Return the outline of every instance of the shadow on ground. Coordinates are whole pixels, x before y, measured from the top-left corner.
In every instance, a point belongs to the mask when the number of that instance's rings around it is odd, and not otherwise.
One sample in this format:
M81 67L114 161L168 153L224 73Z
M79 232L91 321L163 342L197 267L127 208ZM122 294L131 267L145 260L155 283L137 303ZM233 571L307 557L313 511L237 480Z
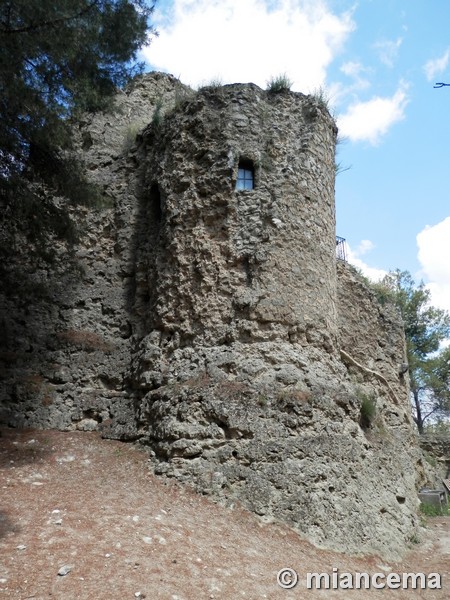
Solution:
M0 469L11 469L23 466L29 464L38 463L48 459L56 451L52 448L50 439L40 432L39 439L34 434L36 430L28 429L20 429L0 427Z
M0 509L0 539L4 538L10 533L19 533L21 529L18 525L13 523L13 521L9 518L8 514Z

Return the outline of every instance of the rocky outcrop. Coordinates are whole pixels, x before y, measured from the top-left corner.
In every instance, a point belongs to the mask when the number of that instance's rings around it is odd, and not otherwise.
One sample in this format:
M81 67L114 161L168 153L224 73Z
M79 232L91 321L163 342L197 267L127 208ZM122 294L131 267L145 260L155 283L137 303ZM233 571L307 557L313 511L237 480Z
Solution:
M228 503L238 501L267 519L282 519L317 543L354 552L400 553L416 529L416 488L423 469L409 414L407 383L398 371L405 358L403 329L396 313L381 307L349 265L337 263L335 253L334 166L335 124L319 99L289 92L273 94L250 84L206 88L195 93L170 76L155 73L142 77L118 97L113 113L86 117L75 134L86 168L102 192L102 209L73 213L84 233L73 251L57 243L54 265L31 259L24 249L17 248L9 269L11 284L1 297L3 341L2 420L12 425L102 430L103 435L147 444L156 471L181 480ZM236 190L240 167L252 173L252 189Z

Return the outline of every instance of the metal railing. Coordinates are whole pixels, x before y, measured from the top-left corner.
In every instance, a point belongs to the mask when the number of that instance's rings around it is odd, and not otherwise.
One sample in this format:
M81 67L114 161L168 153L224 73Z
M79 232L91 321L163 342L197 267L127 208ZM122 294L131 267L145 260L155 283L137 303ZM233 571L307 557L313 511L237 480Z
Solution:
M340 237L336 235L336 258L343 261L347 262L348 259L347 254L347 247L345 238Z

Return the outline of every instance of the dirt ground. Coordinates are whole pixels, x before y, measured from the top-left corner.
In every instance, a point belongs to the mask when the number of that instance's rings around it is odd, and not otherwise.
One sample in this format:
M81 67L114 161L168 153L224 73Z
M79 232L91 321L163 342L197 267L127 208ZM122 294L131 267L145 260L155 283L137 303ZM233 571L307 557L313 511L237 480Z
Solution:
M317 549L284 525L263 523L254 515L239 507L224 508L180 485L154 476L151 472L144 452L130 445L102 439L95 433L40 431L2 429L0 440L0 599L121 600L139 598L170 600L192 600L215 599L238 600L328 598L362 600L375 591L384 597L405 600L419 598L447 600L450 596L450 518L429 519L421 541L411 548L401 563L386 562L376 557L355 557ZM333 573L333 567L340 573L441 573L443 589L338 589L324 590L306 589L306 572ZM282 589L277 583L277 573L286 566L298 572L298 585L292 589Z

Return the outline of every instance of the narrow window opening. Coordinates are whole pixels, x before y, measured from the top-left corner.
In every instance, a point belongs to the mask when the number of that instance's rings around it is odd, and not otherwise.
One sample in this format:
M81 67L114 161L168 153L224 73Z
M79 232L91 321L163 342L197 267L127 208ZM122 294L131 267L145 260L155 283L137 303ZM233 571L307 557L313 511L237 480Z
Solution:
M238 167L238 174L236 186L236 190L254 190L254 166L252 161L246 160L240 160Z
M151 215L154 221L158 223L161 221L162 217L161 195L160 192L159 187L157 183L153 183L150 189L149 196L149 200Z

